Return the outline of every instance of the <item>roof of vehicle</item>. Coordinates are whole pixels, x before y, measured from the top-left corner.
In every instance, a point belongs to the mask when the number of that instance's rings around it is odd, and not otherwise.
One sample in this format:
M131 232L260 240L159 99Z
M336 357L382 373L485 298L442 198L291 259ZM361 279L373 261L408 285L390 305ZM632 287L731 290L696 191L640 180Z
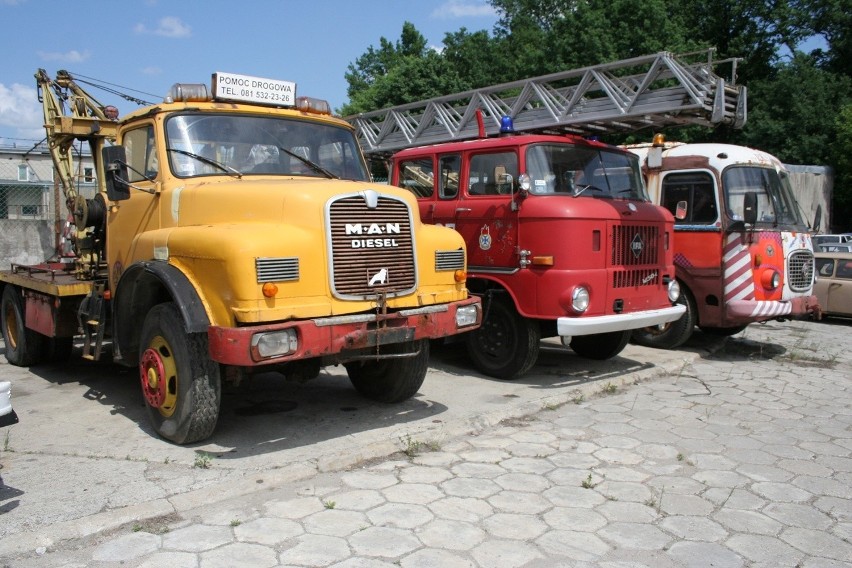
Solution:
M608 144L574 135L548 135L519 133L506 136L483 138L429 145L405 149L396 153L394 157L404 157L426 153L439 152L459 152L484 149L495 149L507 146L514 146L523 144L544 143L569 144L613 150L623 152L624 150Z

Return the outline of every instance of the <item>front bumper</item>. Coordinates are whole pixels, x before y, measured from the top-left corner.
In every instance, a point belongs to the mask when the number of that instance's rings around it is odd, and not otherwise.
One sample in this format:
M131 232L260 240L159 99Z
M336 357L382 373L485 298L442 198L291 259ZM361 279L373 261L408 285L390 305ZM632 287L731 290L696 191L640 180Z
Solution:
M479 297L472 297L462 301L402 310L388 314L363 313L306 320L240 327L211 326L208 331L210 359L222 364L238 366L254 366L278 364L309 358L338 355L344 352L421 339L436 339L476 329L481 323L482 315ZM260 359L252 348L253 338L258 334L282 331L288 329L296 330L298 345L294 351L282 356ZM456 322L456 314L460 308L473 307L476 312L476 323L460 328Z
M660 309L620 314L590 317L578 317L574 318L562 317L557 320L557 331L559 336L567 337L597 334L628 330L664 324L678 319L685 313L686 309L685 305L678 304L673 306Z
M789 300L777 301L743 300L730 301L727 305L726 314L729 321L745 324L753 322L769 320L779 318L790 318L803 317L811 315L818 319L822 313L816 296L812 295L793 298Z

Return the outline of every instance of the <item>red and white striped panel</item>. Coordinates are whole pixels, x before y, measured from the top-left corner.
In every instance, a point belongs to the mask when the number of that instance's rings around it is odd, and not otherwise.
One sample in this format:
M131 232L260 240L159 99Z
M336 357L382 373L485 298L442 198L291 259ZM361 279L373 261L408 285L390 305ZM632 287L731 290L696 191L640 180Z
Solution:
M726 303L739 300L753 300L755 296L754 277L751 265L751 258L748 248L744 245L740 233L731 233L726 240L723 257L724 283L724 298Z

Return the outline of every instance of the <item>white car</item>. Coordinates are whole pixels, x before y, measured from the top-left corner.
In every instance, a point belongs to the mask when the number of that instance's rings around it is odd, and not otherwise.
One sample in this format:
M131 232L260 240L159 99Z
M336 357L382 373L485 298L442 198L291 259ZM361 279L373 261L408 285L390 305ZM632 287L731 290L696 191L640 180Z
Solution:
M12 425L18 423L18 418L11 404L11 383L7 381L0 381L0 427Z

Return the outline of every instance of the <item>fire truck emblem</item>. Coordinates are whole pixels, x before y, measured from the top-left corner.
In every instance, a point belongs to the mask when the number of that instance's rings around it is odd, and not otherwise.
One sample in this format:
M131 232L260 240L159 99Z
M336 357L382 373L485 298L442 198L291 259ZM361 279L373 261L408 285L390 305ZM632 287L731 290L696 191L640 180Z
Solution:
M644 247L644 243L639 233L637 233L634 237L631 242L631 250L635 258L639 258L642 252Z
M381 270L369 277L368 286L383 285L387 282L388 276L388 271L386 268L382 268Z
M775 256L774 255L774 248L772 245L768 245L766 248L766 252L769 257Z
M490 234L490 229L488 225L483 225L479 239L479 245L482 250L490 250L492 243L492 238Z

